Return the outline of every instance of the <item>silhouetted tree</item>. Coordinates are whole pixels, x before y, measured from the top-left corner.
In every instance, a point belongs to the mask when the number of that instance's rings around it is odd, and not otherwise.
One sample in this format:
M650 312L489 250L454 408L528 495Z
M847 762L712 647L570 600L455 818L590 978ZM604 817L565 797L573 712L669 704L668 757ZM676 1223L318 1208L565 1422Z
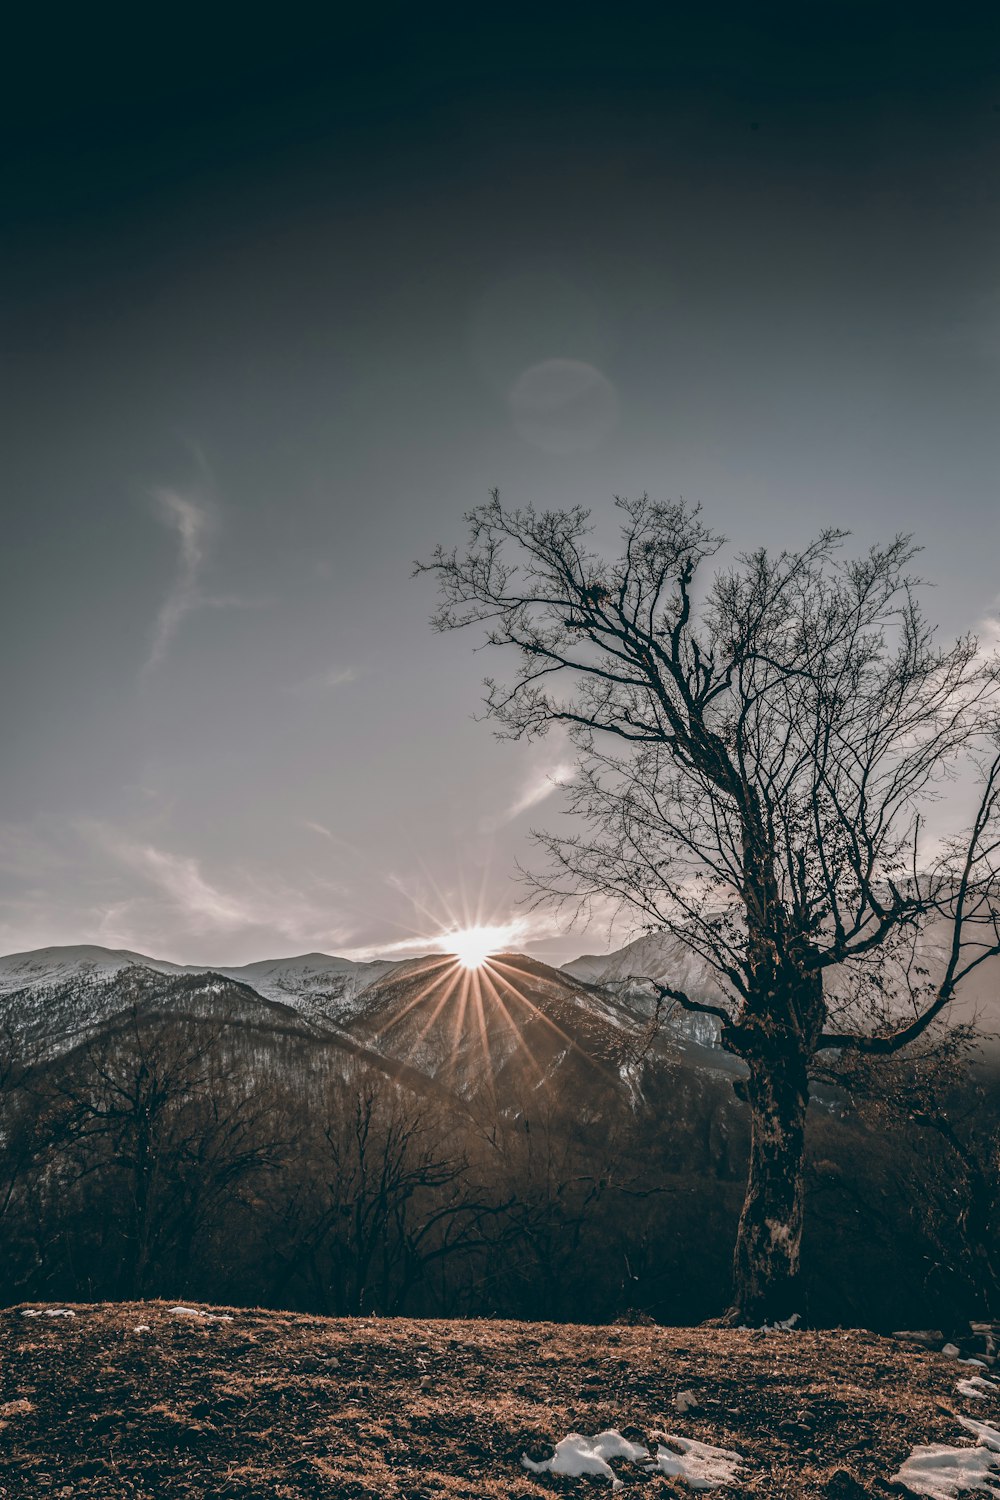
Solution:
M1000 1316L1000 1256L997 1251L1000 1228L1000 1132L995 1059L987 1058L987 1071L972 1057L975 1039L971 1027L955 1027L947 1035L888 1059L845 1053L829 1072L849 1089L861 1119L875 1128L897 1131L889 1166L914 1230L934 1252L928 1257L940 1280L952 1287L967 1310L971 1299L978 1317Z
M70 1054L48 1086L54 1103L53 1138L65 1183L102 1185L121 1245L117 1294L142 1297L169 1278L165 1263L169 1255L173 1279L183 1280L190 1266L193 1243L209 1214L224 1201L232 1204L243 1182L280 1165L288 1149L288 1129L272 1089L226 1046L227 1017L210 1021L130 1010Z
M997 669L970 636L940 647L919 606L911 541L904 536L850 560L840 553L844 533L827 530L801 552L754 550L705 580L701 574L723 545L694 509L620 499L622 552L608 561L591 549L589 512L508 510L496 495L470 514L467 548L438 551L420 570L437 574L441 599L436 628L485 627L486 645L516 652L521 662L511 683L486 679L486 708L501 735L517 738L562 729L579 752L569 806L586 827L576 835L536 835L549 857L548 871L531 879L540 899L615 902L645 928L671 931L711 968L714 983L701 995L656 982L660 1002L714 1017L722 1045L747 1065L744 1093L752 1116L749 1174L734 1256L734 1295L725 1320L739 1322L789 1313L799 1266L803 1215L803 1158L810 1065L827 1048L888 1056L910 1044L944 1013L963 977L1000 949L996 860L998 834ZM926 807L963 762L979 777L978 803L966 835L925 854L921 839Z
M498 1210L474 1183L456 1118L445 1107L417 1099L380 1074L360 1067L332 1083L323 1097L313 1102L315 1130L304 1129L301 1158L292 1193L281 1209L282 1223L275 1284L281 1288L294 1278L302 1280L326 1313L397 1312L434 1264L464 1257L479 1244L482 1221Z

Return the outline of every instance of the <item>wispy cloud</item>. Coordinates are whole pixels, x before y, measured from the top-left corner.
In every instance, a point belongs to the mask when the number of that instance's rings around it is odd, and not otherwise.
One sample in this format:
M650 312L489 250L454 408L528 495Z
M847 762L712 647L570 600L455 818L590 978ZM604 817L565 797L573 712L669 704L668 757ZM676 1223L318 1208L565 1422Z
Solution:
M288 691L296 696L307 698L315 698L322 697L339 687L352 683L357 680L357 672L351 667L330 669L310 676L289 685Z
M513 821L519 816L537 806L561 787L569 783L573 778L575 767L571 761L561 760L555 764L533 771L520 792L503 811L480 819L480 831L486 833L494 832Z
M177 855L161 850L150 844L131 844L119 842L115 851L123 861L161 891L181 910L201 926L220 931L231 931L254 924L259 915L245 901L226 893L203 876L198 860L192 857Z
M228 871L224 880L208 876L198 858L164 849L146 839L132 837L99 822L78 824L79 832L109 855L131 878L131 889L124 900L107 904L102 937L137 946L138 941L162 941L158 934L168 930L177 937L257 933L265 946L277 938L307 946L342 945L353 938L353 931L337 919L330 906L343 898L339 887L314 880L304 888L277 880L268 874L240 867Z
M304 819L300 821L300 826L330 841L336 841L335 836L330 829L319 823L312 820Z
M163 525L176 534L178 545L178 559L174 579L156 616L151 649L143 670L148 673L163 661L174 638L186 618L199 609L254 608L266 601L206 592L201 581L209 558L211 540L216 527L216 516L209 505L173 489L162 488L153 492L157 513Z
M361 855L362 851L358 850L356 845L336 834L330 829L318 821L306 819L299 819L299 826L313 833L327 841L356 855Z
M201 597L200 583L210 526L209 510L173 489L159 489L154 494L159 516L163 524L176 533L179 545L177 573L157 615L152 646L145 670L150 670L163 660L170 644L185 617L205 602Z

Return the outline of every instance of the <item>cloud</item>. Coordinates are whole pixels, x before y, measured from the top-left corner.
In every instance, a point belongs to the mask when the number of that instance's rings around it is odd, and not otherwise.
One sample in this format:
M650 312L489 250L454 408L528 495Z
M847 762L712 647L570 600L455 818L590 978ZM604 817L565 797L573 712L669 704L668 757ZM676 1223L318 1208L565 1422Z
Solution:
M172 584L156 616L151 649L143 670L148 673L163 661L170 645L185 619L199 609L248 608L258 607L267 601L206 593L202 587L202 575L208 558L212 533L215 528L215 516L209 507L173 489L160 489L153 492L160 521L177 536L179 547L177 570Z
M357 681L357 674L352 667L339 669L331 669L311 676L289 685L288 691L296 696L312 698L321 697L341 686Z
M330 841L337 841L335 836L330 829L315 821L302 819L300 822L300 826L319 835L324 838Z
M177 572L170 589L160 608L155 623L153 643L146 665L147 671L162 661L172 640L185 617L205 602L200 593L200 576L204 565L210 522L208 510L173 489L161 489L154 492L161 522L176 533L180 545Z
M162 849L150 841L129 837L101 823L89 822L78 825L79 831L133 877L127 897L107 903L102 914L102 937L132 946L163 944L164 935L205 937L257 933L264 945L279 939L306 946L342 945L352 939L353 931L331 917L331 901L344 899L340 887L316 880L305 890L240 867L230 871L225 882L207 876L198 858Z
M192 857L177 856L146 845L122 850L125 857L139 873L143 874L180 908L211 928L224 931L252 925L257 919L256 913L242 902L230 896L209 882L202 874L197 860Z
M975 632L978 638L980 656L986 657L991 656L1000 650L1000 596L998 596L976 628Z
M503 811L480 820L480 831L484 833L494 832L541 803L559 788L572 780L575 770L574 763L565 759L551 766L535 770L517 797Z
M362 857L362 852L354 844L338 835L324 825L314 820L298 819L299 826L321 837L325 840L348 851L352 854Z

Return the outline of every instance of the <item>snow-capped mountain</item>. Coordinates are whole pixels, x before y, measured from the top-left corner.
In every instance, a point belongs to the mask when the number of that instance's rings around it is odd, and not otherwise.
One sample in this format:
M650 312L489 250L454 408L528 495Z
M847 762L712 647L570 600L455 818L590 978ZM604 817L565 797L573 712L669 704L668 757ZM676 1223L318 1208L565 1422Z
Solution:
M352 1012L356 999L364 989L400 965L390 961L358 962L317 952L288 958L258 961L239 967L223 967L215 971L247 984L268 999L285 1003L310 1016L319 1015L342 1021Z
M138 966L165 974L182 974L184 967L125 949L108 949L93 944L61 947L50 947L0 956L0 996L23 990L62 986L98 984L113 979L126 968Z
M241 966L207 965L180 965L126 949L108 949L91 944L66 947L52 947L0 957L0 998L22 992L58 991L82 996L134 968L165 975L220 975L249 986L265 999L288 1005L308 1018L344 1020L359 992L395 967L391 962L359 962L320 953L260 961Z
M718 1002L723 993L717 977L702 959L670 933L644 935L609 955L584 955L562 966L562 971L584 982L612 992L628 1002L633 1011L643 1015L651 1015L657 1001L653 989L640 983L642 979L658 980L683 990L694 999L710 1003ZM677 1031L708 1047L714 1045L719 1029L713 1018L691 1014L674 1007L667 1023Z
M569 1109L635 1108L643 1093L644 1055L644 1016L628 985L597 987L521 954L498 955L483 971L469 974L447 955L397 962L362 963L318 953L231 967L181 966L132 951L85 946L39 950L0 957L0 1028L7 1047L54 1059L140 1018L176 1017L185 1024L208 1020L225 1028L241 1052L259 1059L288 1054L299 1077L362 1057L422 1088L431 1087L470 1102L490 1095L512 1110L526 1097L561 1099ZM712 1049L712 1035L697 1036L687 1017L657 1038L648 1065L670 1060L675 1068L725 1074L727 1059Z
M637 982L641 978L657 980L681 989L693 999L713 1004L727 997L724 987L710 965L673 934L662 932L645 935L607 955L584 955L563 965L562 970L579 980L627 997L632 1008L648 1014L655 1002L653 991ZM989 958L964 980L950 1009L949 1020L976 1026L988 1047L1000 1044L1000 958ZM918 943L919 967L931 982L943 974L950 947L951 930L945 921L928 924ZM672 1022L704 1042L716 1031L715 1023L709 1018L675 1013ZM835 967L827 971L829 994L835 998L845 977ZM978 932L970 929L968 957L975 957ZM899 1006L900 1014L906 1014L910 1002L901 984ZM849 1005L844 1014L848 1025L852 1018Z
M693 998L709 1001L717 999L721 993L720 983L709 966L676 937L668 933L653 933L636 939L619 950L606 955L584 955L563 965L563 971L585 982L602 985L620 984L639 977L667 982L690 993Z

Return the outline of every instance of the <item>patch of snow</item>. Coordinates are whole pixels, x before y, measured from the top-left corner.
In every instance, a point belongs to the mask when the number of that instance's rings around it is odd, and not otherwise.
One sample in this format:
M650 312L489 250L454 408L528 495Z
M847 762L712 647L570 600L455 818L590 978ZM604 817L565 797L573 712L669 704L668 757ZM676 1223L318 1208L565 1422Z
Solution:
M945 1356L954 1358L960 1356L960 1350L958 1346L951 1342L944 1344L940 1352Z
M623 1458L636 1462L650 1457L648 1449L628 1441L617 1430L607 1430L591 1438L573 1432L555 1445L555 1450L551 1459L539 1462L531 1460L526 1454L522 1455L522 1464L529 1471L537 1474L545 1472L573 1477L594 1475L611 1479L615 1488L622 1488L622 1481L617 1478L608 1462L609 1458Z
M544 1074L533 1087L537 1090L543 1088L568 1055L569 1047L560 1051L555 1057Z
M902 1485L913 1493L929 1500L957 1500L966 1493L978 1491L1000 1497L1000 1463L994 1453L984 1447L956 1448L941 1444L916 1446L891 1481Z
M679 1478L694 1490L706 1490L738 1482L745 1460L736 1453L691 1439L669 1434L656 1433L652 1435L659 1443L655 1460L646 1467L649 1473L660 1472L672 1478Z
M958 1420L963 1428L977 1439L976 1447L957 1448L942 1444L917 1446L891 1481L929 1500L958 1500L961 1495L976 1491L1000 1497L1000 1431L988 1424L960 1416Z
M141 1334L151 1332L151 1327L147 1324L139 1324L134 1327L132 1331L136 1334Z
M976 1437L979 1445L988 1449L995 1453L1000 1453L1000 1431L988 1424L980 1422L974 1419L959 1416L959 1420L962 1426Z
M781 1331L797 1331L797 1326L801 1320L801 1313L792 1313L789 1318L782 1320L776 1320L773 1324L763 1323L758 1330L745 1324L739 1326L739 1331L767 1333Z
M623 1483L615 1474L608 1460L621 1457L633 1463L640 1463L647 1474L660 1473L682 1481L694 1490L704 1491L737 1482L745 1460L738 1454L689 1438L658 1432L651 1435L658 1444L654 1458L644 1446L627 1441L618 1431L611 1429L590 1438L574 1432L557 1443L551 1459L539 1462L522 1455L522 1465L532 1473L548 1472L571 1477L593 1475L611 1479L613 1490L624 1488ZM685 1397L693 1397L693 1392L680 1393Z
M233 1322L232 1315L221 1315L182 1305L177 1305L169 1309L170 1312L179 1315L192 1317L208 1321L216 1321Z
M48 1308L46 1309L26 1309L22 1310L22 1316L29 1317L39 1317L43 1316L54 1317L62 1317L75 1318L76 1314L73 1310L62 1308Z
M960 1394L969 1398L983 1399L989 1395L1000 1390L1000 1386L995 1382L986 1379L980 1376L974 1376L957 1382L957 1389Z
M988 1368L986 1361L972 1357L959 1359L959 1362L969 1366L976 1366L980 1368Z

